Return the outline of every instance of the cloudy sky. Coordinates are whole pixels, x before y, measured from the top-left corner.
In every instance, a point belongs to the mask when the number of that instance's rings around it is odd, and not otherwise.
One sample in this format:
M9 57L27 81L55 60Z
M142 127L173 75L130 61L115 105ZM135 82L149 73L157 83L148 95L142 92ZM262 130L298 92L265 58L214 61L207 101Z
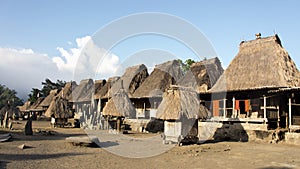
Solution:
M109 41L110 36L96 36L98 32L123 17L137 13L150 12L163 13L178 17L193 25L204 35L214 48L224 67L227 67L238 51L238 45L240 41L254 39L254 34L260 32L264 36L270 36L278 33L284 46L299 67L300 63L300 49L299 42L300 37L299 10L300 2L296 0L280 1L269 0L261 1L257 0L249 1L178 1L170 0L160 1L156 0L150 1L119 1L113 0L104 2L92 1L38 1L30 0L26 1L6 0L0 0L0 83L16 90L22 98L26 98L32 87L41 88L41 82L48 78L54 81L60 79L68 81L73 79L77 80L90 77L105 78L116 75L122 74L122 70L131 63L141 63L147 60L147 66L151 69L159 62L174 58L186 59L187 58L200 58L184 44L166 36L154 35L134 36L126 39L122 39L110 49L106 49L99 45L95 40ZM87 58L78 60L83 55L91 55L103 59ZM189 36L187 30L182 30L182 36ZM79 76L74 72L78 71L85 72ZM155 58L158 62L151 62L151 57ZM124 28L120 27L118 32L122 32Z

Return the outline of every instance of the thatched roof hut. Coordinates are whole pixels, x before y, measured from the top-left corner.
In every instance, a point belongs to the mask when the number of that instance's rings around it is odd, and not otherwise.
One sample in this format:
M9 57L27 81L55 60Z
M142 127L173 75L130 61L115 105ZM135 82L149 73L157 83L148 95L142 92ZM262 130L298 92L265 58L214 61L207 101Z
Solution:
M135 108L134 108L127 94L124 89L120 89L118 92L113 95L111 99L109 99L107 103L103 109L103 115L106 116L126 117L131 117L136 115Z
M127 68L124 73L119 80L114 83L109 91L110 92L106 94L111 96L118 91L123 88L130 98L136 90L145 80L149 75L147 69L147 67L143 64L139 64L141 65L137 65L130 67Z
M104 80L95 80L94 87L94 95L95 97L105 85L106 84L106 80L102 79Z
M120 77L110 77L106 82L104 85L105 86L100 87L100 89L95 88L95 93L94 98L97 99L110 97L112 97L108 95L108 92L114 84L114 83L120 79Z
M194 89L198 92L205 92L209 90L217 81L224 71L221 65L221 64L220 60L216 57L211 59L205 60L198 62L193 63L190 68L190 69L184 76L184 77L179 80L178 85L186 87L190 87Z
M207 118L208 114L208 110L202 105L200 104L200 100L198 95L196 91L192 90L189 88L180 87L176 86L172 86L168 91L164 93L163 99L157 110L156 115L158 119L167 120L179 120L184 117L184 118L189 119L194 119Z
M171 85L176 83L183 75L183 73L181 69L180 64L177 60L172 60L174 61L170 61L157 65L156 66L153 71L150 75L141 85L135 92L132 97L139 98L161 97L162 97L164 91Z
M54 97L49 107L45 113L46 118L47 117L62 118L67 118L72 117L73 114L71 109L70 109L68 105L68 101L60 96L56 96L58 97Z
M82 102L91 101L92 95L94 91L94 83L92 79L84 79L86 80L81 80L80 84L73 90L72 95L72 102Z
M51 90L49 94L40 104L40 106L45 107L49 107L50 104L53 98L57 95L58 91L58 89L53 89L55 90Z
M233 60L217 82L209 92L235 91L260 89L267 88L298 87L300 86L299 84L300 78L298 69L286 50L282 46L281 42L278 36L277 35L269 37L263 38L258 38L254 40L249 41L241 42L239 51L237 55Z
M72 93L75 89L77 86L76 82L74 81L70 81L72 82L67 82L64 87L57 95L58 96L63 98L69 101L73 100L72 99Z

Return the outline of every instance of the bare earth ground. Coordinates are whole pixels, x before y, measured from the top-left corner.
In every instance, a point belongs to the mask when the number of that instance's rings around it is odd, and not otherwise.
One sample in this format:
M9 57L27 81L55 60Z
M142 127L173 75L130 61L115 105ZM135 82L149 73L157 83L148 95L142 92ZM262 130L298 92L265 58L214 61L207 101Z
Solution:
M51 169L58 168L256 168L267 169L275 168L279 169L300 168L300 146L288 145L283 143L277 144L272 144L260 142L249 142L245 143L237 142L230 142L208 143L200 145L190 145L180 147L176 146L168 151L160 155L147 158L127 158L115 155L101 148L96 148L80 146L74 146L65 140L66 137L75 136L85 136L86 134L83 129L63 128L49 128L49 122L37 121L33 121L33 127L35 132L33 136L25 136L20 129L24 127L26 121L19 121L22 123L14 126L15 130L11 131L1 129L0 133L12 132L13 136L12 141L0 143L0 168L47 168ZM35 129L42 129L48 131L52 130L52 135L45 133L40 133ZM24 144L30 147L26 149L19 149L18 146Z

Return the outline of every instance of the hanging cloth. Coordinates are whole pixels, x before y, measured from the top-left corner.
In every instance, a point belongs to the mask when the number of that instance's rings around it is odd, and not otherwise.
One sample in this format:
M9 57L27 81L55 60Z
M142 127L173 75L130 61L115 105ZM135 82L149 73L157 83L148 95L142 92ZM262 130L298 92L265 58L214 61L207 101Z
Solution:
M245 112L249 112L250 110L250 100L245 100Z
M235 100L235 110L240 110L239 101L240 100Z
M216 117L214 116L219 116L219 100L214 100L213 103L213 116Z

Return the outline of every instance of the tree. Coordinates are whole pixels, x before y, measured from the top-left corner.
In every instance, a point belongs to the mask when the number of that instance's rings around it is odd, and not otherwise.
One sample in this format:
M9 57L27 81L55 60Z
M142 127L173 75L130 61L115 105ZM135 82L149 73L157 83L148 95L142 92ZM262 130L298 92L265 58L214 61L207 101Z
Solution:
M32 103L34 103L37 99L39 97L47 97L49 95L50 91L56 89L60 90L65 86L66 82L61 80L57 80L56 82L52 82L50 79L46 78L45 81L46 82L42 82L42 86L43 86L41 90L40 90L36 88L32 88L32 90L30 94L29 95L28 94L29 98L28 100Z
M181 66L184 73L187 72L190 68L190 67L194 62L195 64L195 61L191 59L187 59L184 63L181 59L178 59L179 62Z
M17 92L8 88L4 85L1 85L0 83L0 108L1 112L4 112L9 110L10 109L16 109L16 107L22 105L23 103L23 101L18 97L17 96Z

